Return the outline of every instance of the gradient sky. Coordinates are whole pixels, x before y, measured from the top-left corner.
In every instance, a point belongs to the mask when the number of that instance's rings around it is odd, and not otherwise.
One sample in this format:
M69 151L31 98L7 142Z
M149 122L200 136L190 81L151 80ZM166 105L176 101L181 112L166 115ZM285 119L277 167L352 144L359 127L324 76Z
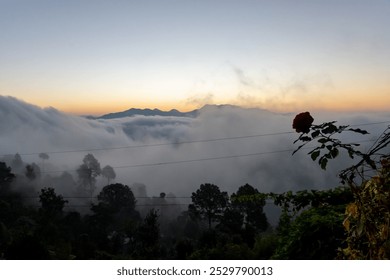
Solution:
M227 103L250 107L261 107L282 112L319 109L336 110L390 110L390 1L368 0L287 1L237 0L29 0L0 0L0 95L10 95L43 107L52 106L64 111L79 114L96 114L127 109L131 107L190 110L208 103L220 104Z

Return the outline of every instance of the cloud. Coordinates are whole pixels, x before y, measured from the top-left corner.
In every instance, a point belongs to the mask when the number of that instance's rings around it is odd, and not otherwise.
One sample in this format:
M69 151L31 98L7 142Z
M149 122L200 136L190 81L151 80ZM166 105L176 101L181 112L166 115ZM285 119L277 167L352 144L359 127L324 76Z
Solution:
M192 105L197 107L201 107L208 104L214 104L214 94L210 93L206 93L208 94L197 94L193 95L188 98L187 97L186 104L188 105Z
M339 182L337 175L338 171L352 163L346 157L330 163L326 172L320 169L303 150L292 156L290 151L297 147L292 144L298 135L292 132L291 124L294 114L280 114L258 109L245 109L233 106L208 106L199 111L197 118L171 117L152 117L140 116L109 120L88 120L84 118L68 115L51 108L43 109L10 97L0 96L1 139L0 154L20 153L25 162L41 163L37 153L48 151L50 158L45 165L46 171L68 171L77 180L75 170L81 163L84 156L88 153L93 153L102 166L111 165L117 173L116 181L129 185L138 182L146 185L148 194L158 196L161 192L172 193L178 196L189 196L203 183L213 183L230 193L237 191L238 187L248 183L264 192L279 192L312 188L321 189L338 186ZM311 112L317 124L325 121L338 120L340 124L361 124L389 120L390 114L332 114ZM353 134L347 135L344 140L352 142L375 139L384 128L385 124L362 127L373 133L367 137L357 137ZM99 188L103 187L105 180L99 180ZM266 135L279 132L287 132L279 135ZM48 173L52 176L58 176L62 173ZM62 153L49 153L56 151L69 151Z
M237 77L240 84L244 86L255 87L257 87L251 78L248 77L242 69L236 66L232 66L233 68L233 70Z
M0 96L0 117L2 121L0 124L0 129L4 137L4 141L1 148L1 153L5 153L15 151L22 153L45 151L56 151L60 149L75 149L96 148L103 147L112 143L123 144L128 142L126 135L123 132L122 127L113 123L98 122L75 116L68 115L53 108L47 108L43 109L11 97Z
M280 73L277 71L264 70L260 73L256 74L256 76L252 76L243 69L235 65L230 66L237 80L239 90L235 98L231 100L231 103L238 104L245 107L260 107L278 111L295 110L299 108L306 108L311 107L316 104L320 107L322 93L334 87L334 84L329 74L325 73L297 74L285 73Z

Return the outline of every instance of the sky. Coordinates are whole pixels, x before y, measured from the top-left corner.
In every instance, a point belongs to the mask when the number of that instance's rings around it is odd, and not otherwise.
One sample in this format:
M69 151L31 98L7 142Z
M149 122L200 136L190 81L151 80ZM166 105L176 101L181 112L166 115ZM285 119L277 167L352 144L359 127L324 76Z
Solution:
M175 108L185 112L209 104L231 104L247 107L257 107L279 112L295 112L305 110L366 111L385 111L390 109L390 16L390 1L380 0L360 1L334 0L322 1L202 0L115 0L111 1L93 0L0 0L0 95L11 96L42 107L53 107L71 114L100 114L134 108L159 108L165 110Z

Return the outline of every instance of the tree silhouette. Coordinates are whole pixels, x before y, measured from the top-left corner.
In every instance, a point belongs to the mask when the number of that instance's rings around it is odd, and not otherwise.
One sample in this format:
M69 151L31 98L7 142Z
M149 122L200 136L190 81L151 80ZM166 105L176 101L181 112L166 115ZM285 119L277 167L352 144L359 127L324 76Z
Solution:
M106 239L109 234L119 235L125 231L126 226L135 222L139 221L140 217L139 213L135 209L136 201L133 193L127 185L116 183L104 187L98 195L97 198L99 202L98 204L93 204L91 208L94 214L91 218L94 230L93 234L99 236L99 238ZM105 236L101 237L103 233Z
M116 212L124 208L128 211L132 211L135 209L136 201L133 193L130 188L126 185L121 184L117 182L116 184L106 185L102 190L97 196L99 203L103 203Z
M4 162L0 162L0 206L1 206L2 202L8 201L8 202L12 201L16 198L18 201L18 195L13 193L10 189L10 185L13 180L14 180L15 176L11 171L11 168L7 166ZM3 207L9 208L9 204L8 203L3 205ZM0 218L0 222L3 222L2 221L1 217L5 214L1 212ZM5 210L0 207L0 209L4 211Z
M39 196L39 200L41 204L41 206L40 211L47 217L52 219L60 217L62 214L63 209L65 205L68 201L63 199L62 195L58 195L56 194L54 189L52 188L42 188Z
M217 227L219 230L227 232L230 234L236 234L241 232L243 223L244 221L244 216L238 209L231 207L227 208L226 208L220 220L220 224Z
M98 161L92 154L88 154L84 157L83 162L83 163L77 170L77 171L79 178L79 182L80 184L89 195L92 196L96 188L96 177L100 175L101 173L100 163Z
M136 253L137 257L145 259L157 259L159 255L160 249L159 243L160 237L160 232L158 220L159 217L157 212L155 209L151 209L146 216L144 220L138 228L137 230L136 239L137 240Z
M296 259L300 260L307 259L333 259L337 257L338 249L343 243L344 234L342 224L343 219L344 207L329 205L324 206L314 207L303 211L295 220L293 220L286 231L279 232L280 236L280 240L273 258L278 259Z
M19 216L22 211L23 213L23 202L21 198L21 194L17 191L11 188L11 184L15 178L15 176L12 172L11 168L7 166L4 162L0 162L0 224L3 223L6 227L9 222L14 222Z
M44 161L49 159L49 155L45 153L40 153L39 156L40 159L41 157L42 161L42 170L44 173Z
M11 166L15 173L23 172L23 161L19 153L16 153L14 156L14 157L11 162Z
M0 191L8 185L15 177L15 175L11 172L11 168L7 166L4 162L0 162Z
M221 216L223 212L228 205L228 194L225 192L221 192L218 186L211 184L201 184L200 187L197 191L192 193L192 203L189 207L189 211L194 212L195 215L200 215L202 218L207 220L209 229L211 229L211 225L213 221L218 220Z
M26 168L25 175L28 179L32 181L40 177L41 176L41 172L39 166L37 164L33 163L31 164L26 165Z
M107 178L107 185L109 185L111 179L115 179L116 178L116 174L114 170L110 165L106 165L102 170L101 174L102 174L103 177Z
M265 213L263 212L263 208L265 205L265 194L261 195L259 191L250 185L246 184L238 189L237 193L232 194L231 198L232 202L232 206L238 210L244 217L244 222L246 226L252 227L258 231L263 231L267 229L268 225L267 219Z

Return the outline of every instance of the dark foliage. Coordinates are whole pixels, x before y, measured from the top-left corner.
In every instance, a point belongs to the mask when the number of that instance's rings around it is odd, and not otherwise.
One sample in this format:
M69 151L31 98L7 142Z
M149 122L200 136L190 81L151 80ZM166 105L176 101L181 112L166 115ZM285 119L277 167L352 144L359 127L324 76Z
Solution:
M288 192L280 194L262 193L248 184L242 186L230 197L213 184L204 184L192 194L192 202L187 211L183 211L176 217L169 218L167 213L163 221L160 211L153 208L142 219L137 209L137 202L132 191L128 186L118 183L105 186L97 196L97 202L90 205L90 213L83 214L67 208L67 202L54 188L42 188L39 194L40 207L33 207L21 199L22 195L12 189L13 174L11 169L4 164L0 164L0 177L3 196L0 197L0 258L9 259L272 259L332 259L337 257L338 249L345 246L345 233L343 229L344 208L354 199L349 188L340 188L324 191L307 190L294 193ZM263 211L266 201L270 199L284 211L277 230L271 229ZM149 200L163 205L167 197L164 192L158 196Z
M189 209L193 214L194 216L198 216L203 219L207 220L209 229L211 229L211 224L215 221L219 221L222 216L223 212L228 206L229 201L228 196L226 192L221 192L218 186L211 184L202 184L197 191L192 193L192 204Z

